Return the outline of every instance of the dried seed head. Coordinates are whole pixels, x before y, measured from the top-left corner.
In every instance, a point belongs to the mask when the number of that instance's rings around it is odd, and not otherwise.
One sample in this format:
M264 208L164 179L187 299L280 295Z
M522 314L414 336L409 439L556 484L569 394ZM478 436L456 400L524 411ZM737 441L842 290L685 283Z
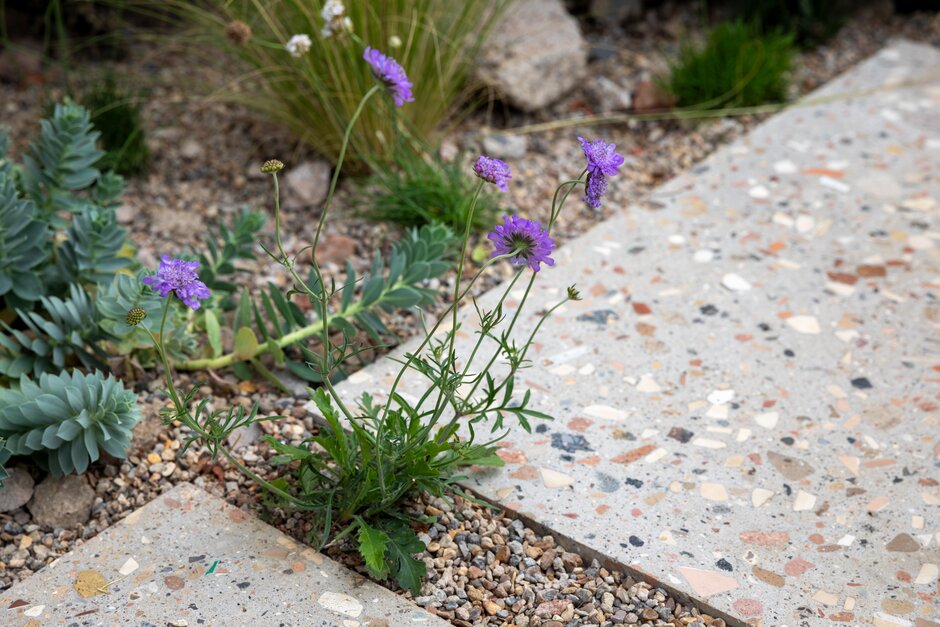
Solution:
M131 326L135 326L141 323L147 316L146 311L140 307L133 307L127 312L126 319L126 323Z
M240 20L236 20L229 23L225 29L225 35L234 45L241 46L247 43L252 38L252 31L250 26L246 23Z
M262 173L271 174L278 172L284 168L284 164L280 161L276 159L272 159L264 162L261 168Z

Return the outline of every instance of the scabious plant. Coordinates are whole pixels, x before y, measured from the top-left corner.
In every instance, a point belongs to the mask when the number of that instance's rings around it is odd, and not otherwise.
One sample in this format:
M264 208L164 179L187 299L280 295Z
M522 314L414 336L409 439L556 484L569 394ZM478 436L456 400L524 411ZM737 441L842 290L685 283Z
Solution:
M355 543L369 572L376 578L394 577L400 585L417 593L426 567L412 555L424 549L407 514L400 507L402 500L416 490L443 496L448 492L463 493L457 483L461 470L473 466L503 466L496 444L507 434L506 417L515 417L523 429L531 430L531 420L551 418L531 407L531 393L516 386L517 372L528 364L526 355L544 321L564 303L581 298L572 286L557 303L539 312L534 329L520 340L516 328L541 267L554 265L551 229L572 190L586 183L585 176L607 176L619 167L615 154L596 143L597 158L578 177L557 187L547 225L510 215L490 233L495 252L464 281L470 270L467 253L477 200L487 184L502 187L512 174L507 164L486 158L477 161L473 170L479 179L465 221L451 304L423 334L417 348L396 358L401 366L390 387L378 396L364 394L352 405L332 385L343 365L358 354L355 334L341 325L341 338L331 337L329 321L339 299L340 310L358 288L355 280L338 283L326 276L315 255L338 179L333 177L313 238L306 277L299 262L284 249L281 238L278 173L284 165L278 160L266 161L261 170L272 176L274 186L275 246L264 251L289 274L292 293L306 296L321 318L319 353L307 352L307 364L323 385L310 393L321 419L319 433L296 447L265 436L276 454L269 462L284 467L284 475L271 482L257 475L224 445L232 430L262 419L240 407L207 411L208 398L194 404L195 389L185 396L176 391L163 344L162 322L158 330L139 310L128 311L126 322L145 326L164 361L170 406L163 412L166 420L179 421L192 431L185 445L198 441L220 454L267 490L279 506L308 512L316 521L308 539L319 548L344 543ZM492 311L482 311L469 294L488 267L507 260L518 268ZM166 297L162 320L175 302L192 307L192 291L199 281L195 268L187 268L184 277L151 280ZM456 311L470 297L480 320L477 338L468 355L457 356L456 341L460 328ZM408 81L405 75L392 82L379 73L378 84L365 93L347 125L341 158L359 114L368 100L381 92L394 101L402 96L394 87ZM398 392L406 374L426 382L425 390L414 399ZM521 279L528 284L511 317L506 299ZM375 275L362 286L363 295L382 291ZM391 263L390 278L401 275L405 258ZM484 439L477 434L485 423L491 434Z
M487 238L494 244L493 258L507 256L512 264L518 266L529 266L534 272L538 272L541 264L554 265L554 260L549 256L555 246L554 240L548 235L548 231L542 228L539 223L516 216L505 216L503 225L497 225Z
M200 265L198 261L188 261L172 258L165 253L161 259L161 263L156 276L143 278L143 283L150 286L164 299L172 292L187 306L193 310L199 310L201 301L210 298L211 294L208 288L198 277L196 270Z
M578 136L587 162L587 178L586 193L584 199L586 203L594 209L598 209L601 205L601 200L607 188L608 183L607 178L617 174L620 166L624 163L624 157L615 152L615 145L599 140L590 141Z
M404 69L396 60L383 54L377 50L370 47L366 47L363 57L369 64L375 77L386 84L396 106L401 107L407 102L414 102L412 91L413 83L409 81Z
M485 181L495 184L501 191L508 192L508 181L512 178L510 170L507 164L501 160L481 155L474 164L473 168L474 172L477 176Z

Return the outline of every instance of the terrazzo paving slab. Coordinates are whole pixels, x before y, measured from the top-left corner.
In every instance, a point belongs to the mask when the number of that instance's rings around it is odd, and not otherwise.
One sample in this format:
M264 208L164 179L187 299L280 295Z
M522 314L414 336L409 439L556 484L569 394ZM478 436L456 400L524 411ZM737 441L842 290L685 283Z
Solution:
M506 469L474 473L467 486L617 561L638 567L658 579L754 625L777 626L844 624L929 627L940 624L940 461L940 51L899 41L824 88L817 96L854 93L856 97L785 111L654 193L648 201L605 222L556 253L556 267L544 271L517 337L525 337L535 322L532 312L557 301L568 284L577 283L585 297L550 320L530 353L534 363L520 377L535 393L534 407L557 417L528 434L514 428L502 451ZM386 360L355 375L340 388L348 397L389 388L391 364ZM463 356L474 339L474 317L467 309L459 336ZM572 172L580 168L580 150L572 140ZM481 298L481 307L493 307L499 293Z
M250 515L189 484L182 484L0 595L0 624L7 626L86 625L145 626L301 626L444 626L445 622L327 558Z

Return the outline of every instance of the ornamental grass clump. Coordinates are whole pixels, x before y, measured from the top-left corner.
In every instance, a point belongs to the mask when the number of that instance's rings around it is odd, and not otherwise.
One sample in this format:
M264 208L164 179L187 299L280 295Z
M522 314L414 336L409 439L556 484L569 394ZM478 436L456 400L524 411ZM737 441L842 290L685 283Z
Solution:
M704 45L684 44L668 78L663 81L666 88L676 97L678 106L705 109L718 109L724 107L744 107L779 102L786 99L790 69L795 51L792 34L776 31L761 33L756 26L740 21L730 21L718 25L709 35Z
M442 125L470 93L465 84L471 65L493 24L510 0L467 2L463 0L384 0L380 2L341 2L337 0L264 0L192 2L188 0L170 0L154 4L154 15L172 15L189 28L181 40L192 47L192 55L206 55L208 63L215 63L221 54L236 61L243 70L221 96L250 107L288 130L291 134L334 163L338 162L347 122L352 117L361 96L373 82L373 72L384 73L383 80L395 80L395 76L421 77L413 86L398 85L401 103L415 97L423 106L403 114L403 124L418 140L430 144ZM342 160L347 168L362 172L374 169L376 164L395 162L391 140L397 132L384 104L378 101L361 113L347 143L352 152ZM393 54L402 72L382 61ZM367 52L369 64L361 63L367 41L371 46Z
M186 395L175 390L171 364L163 348L163 322L171 309L196 308L206 295L196 268L165 257L157 276L146 281L166 300L158 319L130 310L126 322L136 322L149 333L164 363L170 405L164 411L165 420L182 422L191 432L185 445L197 442L222 455L267 491L276 506L306 512L315 522L307 539L318 548L339 545L355 545L372 577L393 579L417 594L427 567L413 555L425 549L416 532L416 522L400 505L415 490L445 497L448 492L467 496L457 483L469 466L503 466L496 444L508 434L507 417L529 432L532 421L551 418L533 407L531 392L517 384L517 373L528 365L527 353L546 319L567 302L581 298L573 285L555 303L539 308L533 329L523 333L519 327L535 281L546 267L554 265L552 229L569 195L592 178L614 176L623 160L608 143L597 141L587 144L588 164L578 177L558 185L546 224L509 214L490 232L493 254L476 268L469 265L467 255L477 202L488 185L501 189L512 176L509 165L482 155L472 169L477 179L457 248L456 276L449 305L421 335L417 347L393 358L400 366L390 386L362 395L352 403L333 387L344 366L362 350L354 329L332 324L356 293L376 295L407 273L407 256L394 257L384 276L381 267L360 286L356 280L338 281L326 275L315 254L335 190L339 168L335 172L310 245L292 256L283 246L277 176L284 164L276 160L265 161L261 171L271 176L274 189L275 243L264 252L288 274L290 287L284 301L295 295L306 299L319 318L317 351L306 350L306 365L322 384L309 392L322 422L318 433L295 446L264 436L275 454L268 462L282 468L280 478L267 481L245 465L225 444L232 430L260 420L275 420L278 416L258 417L257 407L208 410L209 399L194 402L197 385ZM357 123L370 101L384 98L394 106L421 106L420 97L411 105L403 87L410 80L397 72L376 72L375 83L365 91L347 124L339 152L340 164ZM517 268L492 309L483 310L470 293L487 268L506 261ZM469 299L478 315L476 336L469 352L458 351L458 308ZM415 396L405 394L399 390L406 375L425 384ZM241 356L252 347L251 330L246 328ZM522 297L507 300L522 282ZM414 308L425 302L402 295Z

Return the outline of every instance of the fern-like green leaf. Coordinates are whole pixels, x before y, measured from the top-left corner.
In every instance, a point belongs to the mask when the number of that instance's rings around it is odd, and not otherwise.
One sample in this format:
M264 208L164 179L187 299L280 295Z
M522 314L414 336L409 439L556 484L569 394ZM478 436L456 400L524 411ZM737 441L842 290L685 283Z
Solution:
M385 579L389 573L389 567L386 558L386 551L389 540L389 536L384 532L370 526L359 518L358 524L359 528L358 538L359 544L359 551L362 556L371 575L378 579Z
M0 389L0 436L6 440L5 448L13 455L31 456L55 476L84 472L90 464L98 459L102 450L115 457L123 458L130 443L131 432L140 417L135 395L124 388L120 380L97 371L87 374L74 371L58 375L42 374L37 384L26 377L21 378L17 389Z
M411 529L403 523L397 522L388 531L388 541L387 548L388 558L392 565L392 573L399 585L415 594L420 592L421 582L427 571L425 563L413 557L414 553L424 551L426 547Z
M263 227L266 219L264 213L252 211L245 207L233 217L231 228L220 222L217 228L217 237L206 239L206 252L199 252L200 270L200 279L214 292L230 294L236 291L237 286L226 278L234 274L238 271L234 263L237 259L254 259L256 237Z

